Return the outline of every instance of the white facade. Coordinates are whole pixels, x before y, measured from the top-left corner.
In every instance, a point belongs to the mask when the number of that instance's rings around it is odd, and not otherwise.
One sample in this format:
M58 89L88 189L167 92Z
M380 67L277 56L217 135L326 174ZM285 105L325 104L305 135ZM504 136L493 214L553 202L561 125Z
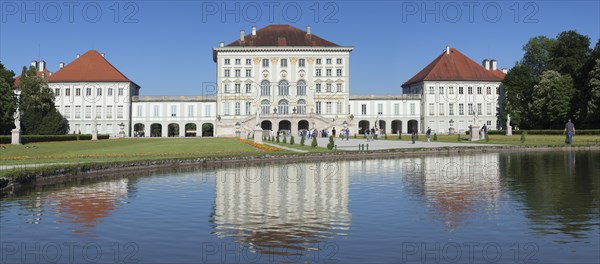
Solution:
M381 134L387 134L410 133L415 124L420 121L421 113L421 96L417 94L413 95L399 94L401 95L350 95L349 111L353 115L354 125L351 129L351 133L364 134L363 129L376 127L381 130Z

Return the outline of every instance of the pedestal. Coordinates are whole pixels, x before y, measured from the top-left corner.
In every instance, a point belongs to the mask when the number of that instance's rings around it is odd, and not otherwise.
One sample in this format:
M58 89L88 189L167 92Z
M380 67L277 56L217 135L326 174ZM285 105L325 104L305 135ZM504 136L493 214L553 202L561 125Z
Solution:
M12 135L11 140L11 144L16 145L21 145L21 135L22 131L17 129L13 129L12 131L11 129Z
M263 144L263 137L262 139L263 133L263 129L259 127L256 127L254 131L254 142L259 144Z
M508 126L506 130L506 136L510 136L514 135L512 133L512 126Z
M98 140L98 135L97 131L92 131L92 139L90 140L94 141Z
M480 139L479 130L479 126L477 125L473 125L469 126L469 141L479 141Z
M455 128L451 127L450 129L449 127L449 135L451 135L455 134Z

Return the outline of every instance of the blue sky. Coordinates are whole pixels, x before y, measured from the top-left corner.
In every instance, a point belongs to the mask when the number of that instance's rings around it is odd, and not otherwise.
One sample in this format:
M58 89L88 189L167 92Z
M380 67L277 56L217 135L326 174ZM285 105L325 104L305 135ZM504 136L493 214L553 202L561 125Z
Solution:
M311 24L312 33L341 45L356 47L351 54L351 93L399 93L401 84L415 74L441 53L446 45L454 47L479 63L485 58L498 60L498 67L511 68L522 56L522 46L532 37L540 35L555 37L562 31L573 29L590 37L594 46L600 36L600 1L373 1L91 1L71 2L53 1L19 1L1 0L0 5L0 61L18 74L23 65L28 65L33 60L44 59L51 71L57 71L59 62L71 63L77 54L93 49L106 53L107 59L129 78L142 86L141 95L200 95L204 83L215 82L215 70L211 49L223 41L227 43L238 38L240 28L250 32L251 26L263 27L269 24L290 24L302 29Z

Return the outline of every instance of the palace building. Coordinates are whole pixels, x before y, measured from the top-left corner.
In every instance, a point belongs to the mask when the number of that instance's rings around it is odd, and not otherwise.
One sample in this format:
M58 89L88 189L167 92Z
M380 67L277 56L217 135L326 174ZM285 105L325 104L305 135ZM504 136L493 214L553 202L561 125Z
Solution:
M326 130L348 128L351 134L362 134L365 129L376 127L382 130L382 134L410 133L415 130L422 134L429 126L434 133L447 134L451 130L464 133L471 124L487 125L489 129L500 129L501 85L506 70L498 70L496 60L483 60L482 64L477 63L456 49L448 47L441 51L432 62L402 85L402 90L395 94L351 94L350 71L351 46L340 45L313 34L310 27L302 30L289 25L270 25L258 30L254 26L248 35L242 29L238 38L228 44L222 43L212 49L215 69L215 94L198 96L140 96L140 86L129 79L108 61L103 54L91 49L68 64L61 63L55 74L48 71L44 61L33 63L55 93L57 108L68 121L69 133L91 133L95 123L98 133L131 137L162 137L211 136L224 137L255 132L257 116L264 134L281 131L294 135L309 129Z

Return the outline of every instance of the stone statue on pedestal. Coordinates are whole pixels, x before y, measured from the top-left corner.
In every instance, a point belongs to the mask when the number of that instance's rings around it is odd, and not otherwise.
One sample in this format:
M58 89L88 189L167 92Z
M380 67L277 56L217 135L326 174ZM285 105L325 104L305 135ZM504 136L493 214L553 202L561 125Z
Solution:
M512 126L510 124L510 119L511 121L510 114L507 114L506 132L507 137L508 136L512 135Z
M15 112L13 117L14 119L15 130L21 130L20 119L20 109L18 103L17 104L17 108Z
M259 110L256 111L255 120L255 124L257 125L255 125L257 128L260 127L260 121L259 114Z

